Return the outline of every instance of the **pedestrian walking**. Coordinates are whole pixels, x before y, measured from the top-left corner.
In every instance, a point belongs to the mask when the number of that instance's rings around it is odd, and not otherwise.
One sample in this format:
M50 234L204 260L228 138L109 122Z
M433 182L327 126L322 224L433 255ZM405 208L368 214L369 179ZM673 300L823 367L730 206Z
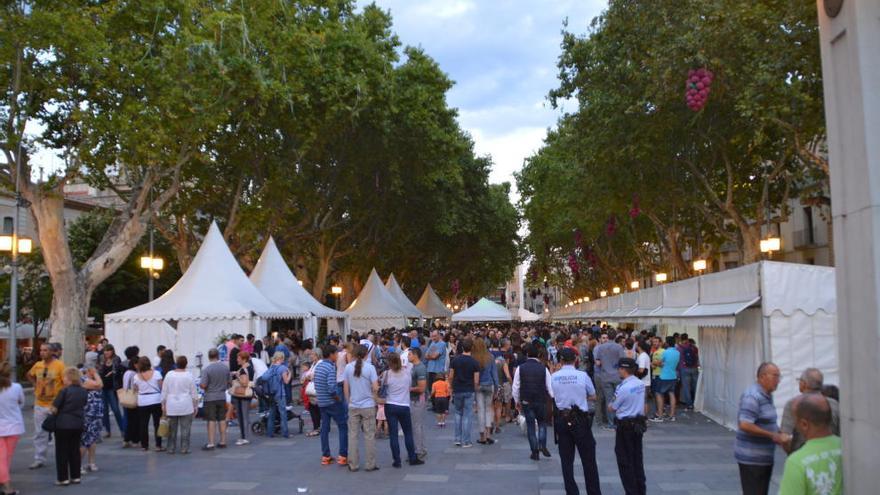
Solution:
M475 394L476 398L479 438L478 443L490 445L496 443L491 437L493 431L494 415L493 399L499 387L498 373L493 356L489 352L483 338L474 339L472 356L480 366L479 384Z
M375 433L376 429L376 407L375 396L378 391L378 376L375 368L367 359L369 349L363 345L358 345L354 350L354 356L355 360L346 365L343 384L345 397L348 407L348 469L353 472L359 470L359 434L363 431L365 450L365 471L374 471L379 469L376 463Z
M287 389L285 385L289 384L291 380L291 374L286 365L287 359L282 352L276 351L273 355L271 365L264 375L260 379L265 385L269 396L266 436L270 438L274 437L275 431L276 421L280 421L280 430L283 438L289 438L286 404L287 406Z
M622 358L617 365L621 382L615 391L609 410L615 413L617 425L615 435L615 452L621 481L626 495L646 495L646 481L643 458L643 435L646 430L646 419L644 415L645 389L644 383L634 375L639 367L633 358Z
M54 433L55 439L56 485L63 486L71 484L79 484L81 480L81 460L80 441L84 425L84 417L85 409L88 399L88 392L81 386L81 375L79 370L73 367L69 367L62 372L64 388L58 393L51 407L51 413L55 415L55 428Z
M775 448L777 444L782 445L790 440L789 436L779 432L776 410L772 395L778 386L780 379L780 371L776 365L766 361L758 367L756 383L752 384L741 396L739 405L738 422L734 447L734 454L738 463L743 493L757 495L767 495L773 470Z
M168 418L169 433L167 439L167 452L172 455L178 451L182 454L188 454L190 450L190 439L192 422L197 412L197 407L199 398L194 379L187 369L188 361L185 356L177 356L176 361L176 368L163 378L161 400L163 415Z
M139 444L139 419L137 413L137 404L135 399L134 404L130 407L123 408L125 423L126 427L123 440L123 448L128 448ZM134 390L133 381L137 373L137 366L139 349L135 346L130 346L124 350L126 358L126 370L123 376L123 389L128 390Z
M539 453L548 458L552 456L546 446L548 421L547 410L547 402L553 395L550 372L539 359L540 349L539 345L527 344L526 349L527 360L517 367L514 377L512 392L518 410L525 418L532 460L539 460Z
M605 419L604 429L613 429L615 425L615 413L606 406L612 402L616 388L621 382L617 367L619 360L625 357L625 350L623 346L616 342L609 340L608 334L601 334L600 339L600 344L593 350L595 365L594 375L601 390L599 397L599 407L602 411L601 417Z
M410 402L409 406L412 424L414 442L417 456L420 460L424 460L427 455L427 450L425 441L424 424L427 407L426 393L427 383L427 369L425 364L421 361L422 353L422 348L412 348L409 353L409 367L411 375Z
M17 495L19 492L13 488L11 477L11 464L16 447L20 438L25 432L25 427L22 412L25 402L23 390L20 384L12 382L12 368L6 360L0 363L0 483L3 489L2 495Z
M575 364L577 354L572 348L563 348L558 355L562 368L551 376L551 383L556 409L556 416L554 420L554 432L558 445L566 495L578 495L579 491L574 476L574 468L575 450L579 454L584 473L585 486L588 495L601 495L598 469L596 459L596 443L592 431L593 414L589 410L588 399L595 399L595 388L587 373L576 369Z
M340 465L348 465L348 440L347 409L342 403L343 397L338 395L336 366L338 350L334 344L327 344L322 347L322 360L314 370L314 380L318 404L321 411L321 428L320 433L322 453L321 465L329 465L333 463L329 440L331 420L335 422L339 430L339 454L336 459L336 463Z
M42 429L42 424L49 415L53 402L63 387L64 364L56 358L54 353L48 344L41 344L39 353L41 360L34 364L27 374L28 378L34 385L34 408L33 412L34 430L33 442L34 446L34 462L28 467L35 470L45 465L49 439L49 433Z
M454 435L455 445L467 448L472 447L471 433L474 410L474 400L475 392L479 385L479 364L471 355L473 342L469 339L465 339L462 343L462 353L454 358L450 365L450 378L454 417Z

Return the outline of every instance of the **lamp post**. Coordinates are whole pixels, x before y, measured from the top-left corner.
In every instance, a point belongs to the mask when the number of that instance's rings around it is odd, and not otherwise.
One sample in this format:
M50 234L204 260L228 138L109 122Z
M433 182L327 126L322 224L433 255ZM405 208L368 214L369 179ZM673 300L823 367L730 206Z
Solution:
M601 291L600 292L600 298L603 298L607 296L607 291L603 290Z
M12 372L13 381L17 375L15 374L17 346L17 334L16 330L17 326L18 296L18 255L32 253L33 242L30 238L24 237L17 237L18 226L19 208L21 201L20 194L16 191L16 203L13 221L13 231L11 235L6 235L0 236L0 251L11 253L11 259L10 316L9 322L10 328L9 343L8 347L9 351L9 361Z
M153 302L154 296L154 279L158 278L161 271L164 267L164 259L160 257L153 257L151 248L150 256L142 256L140 260L140 267L148 271L148 300Z
M667 281L667 273L663 272L659 273L655 273L655 281L662 284L663 283Z
M640 286L640 282L638 281L632 281L630 284L630 288L633 290L638 290Z
M612 288L612 293L616 295L621 293L621 288L616 286Z
M768 254L768 257L772 257L772 252L781 250L781 239L777 237L770 237L760 241L760 252Z
M335 301L336 305L336 310L339 310L341 296L343 292L342 286L335 285L331 287L331 292L334 296Z
M706 270L707 266L707 263L705 259L698 259L693 262L693 267L694 271L698 273L698 274Z

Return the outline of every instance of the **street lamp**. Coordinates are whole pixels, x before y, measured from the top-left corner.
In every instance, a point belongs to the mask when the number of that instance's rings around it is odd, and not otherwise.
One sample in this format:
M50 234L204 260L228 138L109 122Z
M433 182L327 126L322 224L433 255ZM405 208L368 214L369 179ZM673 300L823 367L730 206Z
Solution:
M335 285L331 287L331 293L334 295L336 304L336 309L338 310L340 306L341 294L342 296L343 291L342 287L337 285Z
M667 280L667 274L662 272L660 273L655 274L655 278L656 282L661 283L666 282Z
M159 279L159 274L164 268L164 259L160 257L146 256L142 256L140 259L140 267L148 271L148 277L149 281L148 286L148 300L151 301L154 299L154 279Z
M603 298L607 296L607 291L603 290L601 291L600 292L600 298Z
M634 290L638 290L640 286L640 285L639 281L632 281L630 284L631 289Z
M771 237L760 241L760 251L767 254L772 256L772 252L781 250L781 239L777 237Z
M693 262L693 267L694 271L699 272L705 271L707 267L707 263L705 259L698 259Z
M615 294L620 294L621 290L620 287L615 286L615 287L612 288L612 293Z
M10 330L8 350L9 350L9 355L8 359L11 366L13 381L17 375L15 371L16 359L17 318L18 306L18 254L27 254L32 252L33 243L32 239L25 237L17 237L18 225L18 211L21 200L20 196L17 191L17 200L16 204L12 235L6 235L0 236L0 252L11 252L11 260L12 274L10 288Z
M25 237L19 237L17 240L18 248L14 254L28 254L32 252L33 244L32 239ZM0 238L0 252L13 252L12 248L14 244L15 236L11 235L2 235Z

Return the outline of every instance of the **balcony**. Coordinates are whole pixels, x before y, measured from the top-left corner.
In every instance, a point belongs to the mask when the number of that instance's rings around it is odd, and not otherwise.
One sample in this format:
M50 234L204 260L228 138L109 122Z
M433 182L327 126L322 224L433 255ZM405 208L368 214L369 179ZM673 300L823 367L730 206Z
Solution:
M822 236L821 228L815 228L811 229L805 229L794 231L793 236L794 249L809 249L827 246L827 240L823 239L828 236ZM823 230L826 227L822 227Z

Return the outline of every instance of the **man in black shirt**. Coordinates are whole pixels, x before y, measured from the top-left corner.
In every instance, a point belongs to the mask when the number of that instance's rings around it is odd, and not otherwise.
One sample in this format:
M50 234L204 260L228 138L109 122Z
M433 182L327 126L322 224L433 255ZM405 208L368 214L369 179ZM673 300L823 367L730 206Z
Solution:
M450 376L449 380L451 384L454 407L455 445L467 448L472 447L471 432L473 422L475 391L478 386L480 369L479 363L471 356L472 342L469 338L462 341L462 353L454 358L450 366Z

